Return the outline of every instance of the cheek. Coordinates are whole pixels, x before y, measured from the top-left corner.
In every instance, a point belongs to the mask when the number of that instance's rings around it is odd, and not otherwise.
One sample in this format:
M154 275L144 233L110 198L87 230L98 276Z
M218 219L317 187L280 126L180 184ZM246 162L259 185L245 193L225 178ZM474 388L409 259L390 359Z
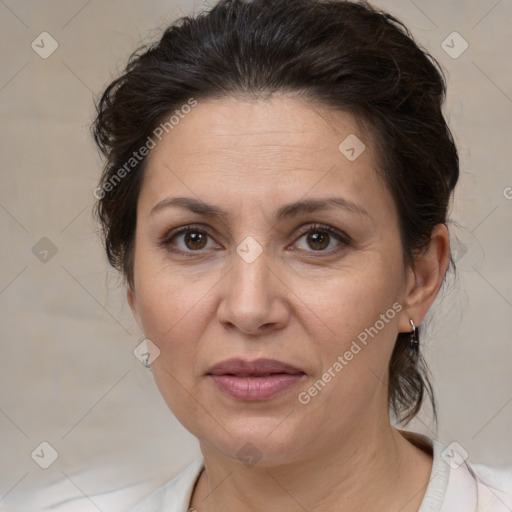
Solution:
M379 390L384 394L387 390L387 368L396 338L399 313L402 309L400 291L400 268L393 269L392 262L377 258L368 258L369 267L339 273L327 282L322 282L296 289L297 295L304 294L306 303L311 310L309 326L317 325L318 331L311 330L308 337L314 344L314 351L319 357L322 367L319 372L305 388L302 403L323 414L336 414L337 408L341 407L346 415L358 414L367 407L373 396Z
M315 338L324 341L326 352L341 349L350 341L379 321L378 328L386 333L395 327L398 319L393 304L401 299L400 291L401 285L399 268L393 268L393 262L384 260L380 255L376 254L364 259L359 269L355 267L334 273L326 279L314 281L307 279L294 282L294 293L302 300L309 311L310 325L316 325L322 334ZM385 329L382 325L381 315L385 315ZM315 339L314 331L311 339Z
M170 262L162 249L151 246L150 242L142 238L137 240L137 247L135 261L135 285L138 309L143 327L148 338L154 337L154 341L162 351L165 347L165 339L177 337L177 344L180 338L179 334L185 323L188 328L194 328L194 323L190 324L190 316L197 316L201 308L201 301L209 287L204 279L200 283L187 268Z
M196 320L206 317L201 313L202 309L201 299L204 299L204 289L191 286L181 286L178 280L174 279L171 281L163 275L157 282L151 281L144 283L137 292L140 316L146 337L152 340L159 348L162 355L168 355L165 359L168 363L170 368L179 367L177 358L172 355L179 355L179 360L192 361L195 346L193 341L198 338L200 330L204 327Z
M191 370L194 360L194 345L193 340L197 338L200 325L189 320L193 317L198 318L201 305L201 293L197 286L187 283L186 277L180 277L174 269L167 268L157 260L158 252L146 250L142 250L137 254L135 268L135 286L138 311L144 335L154 343L160 351L160 355L152 364L156 379L156 370L160 368L181 380L179 373L184 369Z
M141 282L137 295L140 314L145 336L155 343L161 354L152 362L152 371L155 382L166 404L183 426L194 434L197 427L195 419L205 413L191 397L197 395L195 375L199 352L197 342L205 328L198 319L206 318L206 314L202 314L202 306L201 299L204 295L205 288L201 288L202 294L198 287L177 285L182 281L173 277L172 281L161 272L159 280L151 279Z

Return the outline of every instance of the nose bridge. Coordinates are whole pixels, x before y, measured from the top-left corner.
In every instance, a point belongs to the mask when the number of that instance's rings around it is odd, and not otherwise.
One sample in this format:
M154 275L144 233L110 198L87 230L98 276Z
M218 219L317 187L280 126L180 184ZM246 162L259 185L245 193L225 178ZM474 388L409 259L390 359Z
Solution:
M245 285L249 285L249 292L252 284L257 286L264 281L268 281L269 265L271 265L269 248L268 243L271 237L267 215L260 201L250 195L246 200L240 200L238 212L238 228L235 236L240 237L240 241L235 248L236 252L233 256L233 277L235 285L241 281ZM253 288L253 292L258 291Z
M252 236L248 235L240 242L236 248L236 253L233 258L233 264L232 281L230 287L232 292L241 299L252 302L268 300L272 291L270 282L272 273L269 267L272 263L270 260L270 251L266 248Z
M227 290L224 296L223 303L218 311L221 321L235 325L240 329L246 332L256 331L262 325L280 323L284 320L283 313L286 309L283 305L278 306L280 289L272 269L271 252L251 236L247 236L239 243L233 256L233 267L228 281Z

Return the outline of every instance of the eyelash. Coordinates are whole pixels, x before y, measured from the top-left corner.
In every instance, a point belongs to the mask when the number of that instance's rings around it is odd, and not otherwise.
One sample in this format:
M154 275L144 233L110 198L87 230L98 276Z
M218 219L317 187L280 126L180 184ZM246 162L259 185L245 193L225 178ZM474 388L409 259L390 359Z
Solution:
M193 225L188 225L165 235L160 241L159 245L169 252L183 255L186 257L195 257L203 251L202 249L194 251L192 250L185 251L178 249L171 248L171 242L180 235L192 232L204 234L213 239L209 232L203 228ZM310 226L299 234L297 240L298 240L308 233L317 231L325 233L341 242L336 248L328 251L322 250L312 251L305 251L310 252L322 253L330 256L351 245L352 241L349 236L327 225L321 224L315 224Z

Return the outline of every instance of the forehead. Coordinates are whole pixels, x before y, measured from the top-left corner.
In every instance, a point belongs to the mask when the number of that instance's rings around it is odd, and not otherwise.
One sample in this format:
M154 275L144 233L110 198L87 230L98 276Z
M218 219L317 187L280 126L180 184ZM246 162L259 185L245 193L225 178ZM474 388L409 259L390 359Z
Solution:
M271 206L279 202L285 203L304 198L332 196L339 192L348 201L387 208L385 202L390 200L383 191L383 184L379 176L371 135L353 115L290 97L276 97L267 100L245 101L230 98L201 101L166 133L147 157L144 180L141 191L139 207L147 213L158 203L171 197L186 196L226 206L226 210L254 204Z

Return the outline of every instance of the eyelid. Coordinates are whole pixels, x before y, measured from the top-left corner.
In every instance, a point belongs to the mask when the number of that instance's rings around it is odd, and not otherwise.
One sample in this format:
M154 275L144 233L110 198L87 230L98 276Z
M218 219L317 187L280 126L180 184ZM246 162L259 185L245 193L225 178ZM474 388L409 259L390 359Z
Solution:
M188 224L172 230L159 239L159 244L170 252L188 256L197 256L204 252L204 248L193 252L192 250L184 251L180 249L170 249L171 241L175 238L193 230L206 234L209 238L214 239L211 233L211 228L198 224ZM344 232L326 224L316 223L307 223L298 228L299 232L295 235L294 244L306 234L313 231L322 231L327 233L328 235L333 236L339 241L341 246L350 246L353 242L351 238ZM300 252L324 254L325 255L331 255L340 250L340 246L326 251L313 251L299 250Z
M347 245L352 244L353 242L350 236L349 236L344 232L338 229L326 224L318 223L308 223L305 229L300 231L298 235L299 238L311 231L322 231L326 232L330 235L337 237L339 240ZM326 251L316 251L319 252L328 252Z
M185 251L178 249L170 248L171 244L171 241L177 237L187 233L195 231L205 233L212 241L214 238L211 233L211 228L208 228L200 224L188 224L174 229L169 232L166 232L163 236L159 238L158 245L162 247L169 252L187 256L196 256L201 254L205 250L190 251L192 250Z

